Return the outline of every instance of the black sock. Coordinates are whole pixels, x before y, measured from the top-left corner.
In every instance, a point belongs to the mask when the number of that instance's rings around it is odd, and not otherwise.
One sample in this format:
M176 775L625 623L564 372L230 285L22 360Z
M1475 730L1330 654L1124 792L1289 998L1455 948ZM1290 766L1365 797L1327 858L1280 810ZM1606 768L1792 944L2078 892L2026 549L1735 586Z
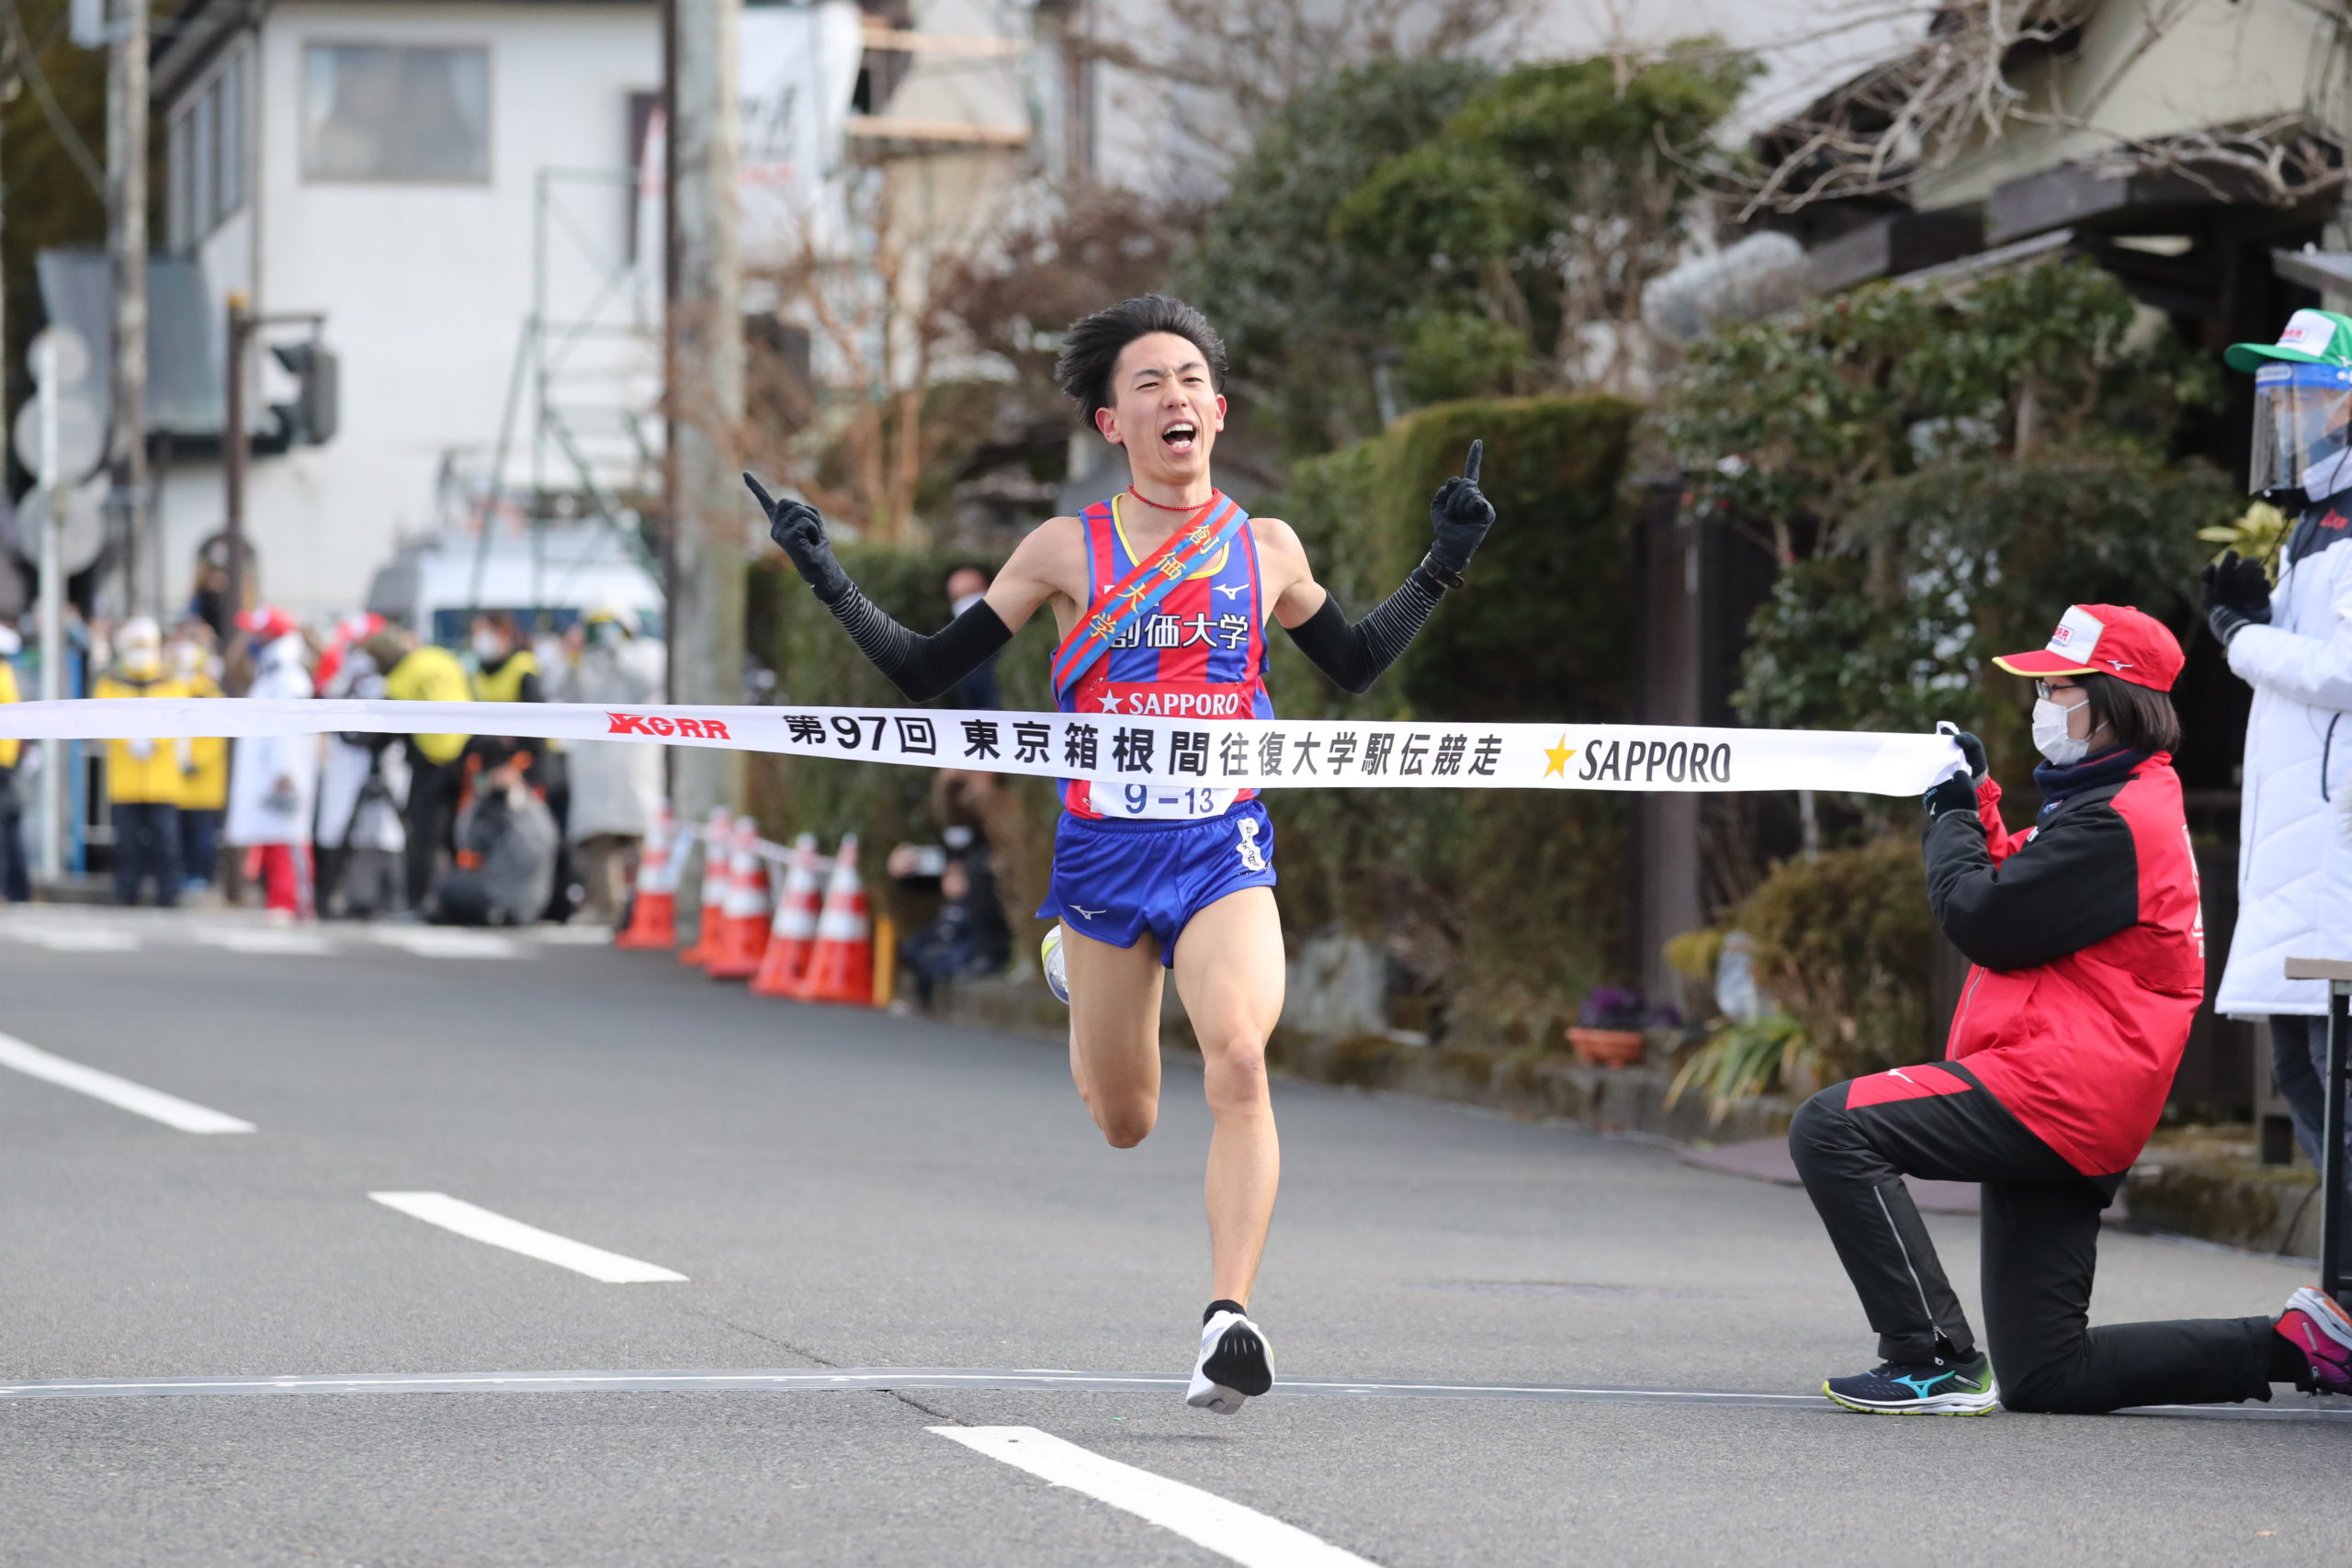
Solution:
M1246 1310L1240 1303L1226 1299L1213 1300L1204 1312L1203 1319L1204 1325L1219 1312L1229 1312L1238 1315L1246 1315Z
M2310 1361L2301 1348L2274 1328L2270 1336L2269 1362L2267 1375L2269 1382L2302 1384L2308 1382L2312 1375Z

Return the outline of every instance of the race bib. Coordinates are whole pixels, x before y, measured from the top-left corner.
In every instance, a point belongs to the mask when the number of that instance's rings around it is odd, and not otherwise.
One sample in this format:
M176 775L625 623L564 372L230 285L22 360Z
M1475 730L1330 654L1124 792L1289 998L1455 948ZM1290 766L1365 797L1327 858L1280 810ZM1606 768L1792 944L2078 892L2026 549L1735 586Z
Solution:
M1096 783L1089 793L1091 807L1106 818L1187 820L1220 817L1231 807L1239 793L1237 789L1135 783L1117 784Z

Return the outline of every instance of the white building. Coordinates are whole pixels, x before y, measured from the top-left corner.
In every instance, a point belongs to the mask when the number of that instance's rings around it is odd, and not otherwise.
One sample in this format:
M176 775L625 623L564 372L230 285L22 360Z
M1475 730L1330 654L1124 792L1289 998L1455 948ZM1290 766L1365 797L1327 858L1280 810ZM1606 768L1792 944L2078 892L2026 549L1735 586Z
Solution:
M634 225L628 170L661 81L658 11L645 0L193 0L153 63L156 114L169 130L168 248L199 260L210 299L213 365L221 365L228 297L242 292L262 314L323 312L322 340L340 359L340 430L328 444L281 448L266 407L289 396L290 380L267 353L256 353L249 398L258 449L249 470L246 520L264 597L306 615L353 608L399 538L430 533L464 514L468 492L480 497L512 404L508 493L530 486L538 400L531 381L509 392L536 300L557 321L580 320L600 298L603 331L548 362L581 391L581 403L650 410L650 339L628 343L626 324L650 302L613 288L628 267ZM210 457L168 466L162 503L166 602L185 601L198 544L223 525L222 470ZM307 338L307 327L265 329L264 345Z

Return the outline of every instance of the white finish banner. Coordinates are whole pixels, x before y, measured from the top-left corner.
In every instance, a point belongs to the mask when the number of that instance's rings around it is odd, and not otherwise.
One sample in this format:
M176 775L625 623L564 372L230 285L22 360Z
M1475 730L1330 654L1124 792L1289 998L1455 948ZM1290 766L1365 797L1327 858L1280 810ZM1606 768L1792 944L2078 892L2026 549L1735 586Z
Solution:
M1088 780L1129 797L1130 815L1146 806L1177 807L1188 791L1290 788L1510 788L1696 792L1808 789L1895 795L1917 795L1962 765L1957 745L1946 735L1577 724L1205 718L1177 716L784 706L647 705L620 710L590 705L397 702L378 700L82 699L0 705L0 739L149 739L337 732L481 734L579 740L620 740Z

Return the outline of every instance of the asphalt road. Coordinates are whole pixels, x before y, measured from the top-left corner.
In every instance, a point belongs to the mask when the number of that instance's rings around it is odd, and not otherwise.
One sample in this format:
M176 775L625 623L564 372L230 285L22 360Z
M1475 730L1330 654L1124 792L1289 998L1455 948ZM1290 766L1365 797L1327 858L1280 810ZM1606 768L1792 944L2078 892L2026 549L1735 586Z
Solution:
M0 1032L28 1047L252 1123L252 1133L195 1134L20 1069L0 1078L0 1563L1805 1563L2307 1562L2352 1544L2346 1501L2352 1416L2293 1395L2260 1412L1902 1421L1840 1414L1804 1395L1823 1375L1863 1368L1872 1345L1803 1194L1692 1168L1664 1150L1443 1107L1294 1085L1278 1087L1287 1180L1255 1307L1289 1391L1225 1419L1181 1404L1206 1275L1197 1187L1207 1130L1195 1075L1171 1071L1159 1131L1138 1151L1114 1153L1092 1133L1053 1048L911 1020L759 1000L653 957L540 940L394 946L349 931L277 933L213 917L0 911ZM2304 1276L2293 1266L2188 1243L2109 1234L2096 1312L2102 1320L2272 1310ZM433 1192L685 1279L615 1284L424 1222L368 1195ZM1929 1217L1964 1294L1973 1292L1973 1219Z

